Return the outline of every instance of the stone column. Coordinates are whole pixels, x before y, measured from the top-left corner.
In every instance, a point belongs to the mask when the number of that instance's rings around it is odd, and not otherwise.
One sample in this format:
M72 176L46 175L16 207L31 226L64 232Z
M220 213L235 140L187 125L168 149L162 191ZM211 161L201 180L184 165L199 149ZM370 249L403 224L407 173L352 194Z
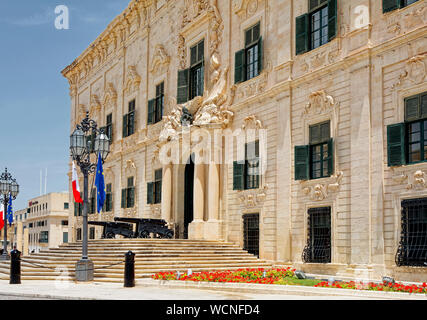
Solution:
M209 166L208 185L208 219L207 226L205 232L205 238L208 240L219 240L221 236L220 233L219 208L220 189L219 172L219 165L214 162L210 162Z
M204 203L205 195L205 164L201 163L200 158L196 160L194 175L194 185L193 196L194 206L193 204L194 219L189 225L189 239L197 239L199 240L204 238L204 223L203 219L204 215L204 209L205 201Z
M168 164L163 167L162 185L161 204L161 211L162 219L168 222L169 224L171 221L171 211L172 189L172 164Z
M23 256L27 256L29 253L29 231L28 227L24 229L23 236L23 245L22 254Z
M17 249L18 250L22 252L23 248L23 243L22 239L23 235L23 226L22 222L18 222L17 225L16 243Z

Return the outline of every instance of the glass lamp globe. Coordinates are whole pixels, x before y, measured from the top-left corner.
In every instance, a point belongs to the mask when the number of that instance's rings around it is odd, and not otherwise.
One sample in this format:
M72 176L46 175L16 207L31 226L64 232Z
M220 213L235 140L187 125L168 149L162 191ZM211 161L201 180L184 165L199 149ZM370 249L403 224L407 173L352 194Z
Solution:
M17 182L16 181L12 181L12 183L10 185L10 192L12 196L12 197L16 197L18 195L19 191L19 186Z
M78 157L81 157L86 151L86 140L84 132L80 129L76 129L70 137L70 149L74 160Z
M0 193L3 194L8 194L10 191L10 183L9 181L5 179L1 179L0 182Z
M103 133L101 133L96 136L94 146L94 151L96 154L100 153L101 155L102 160L105 160L107 157L110 151L110 141L107 135Z

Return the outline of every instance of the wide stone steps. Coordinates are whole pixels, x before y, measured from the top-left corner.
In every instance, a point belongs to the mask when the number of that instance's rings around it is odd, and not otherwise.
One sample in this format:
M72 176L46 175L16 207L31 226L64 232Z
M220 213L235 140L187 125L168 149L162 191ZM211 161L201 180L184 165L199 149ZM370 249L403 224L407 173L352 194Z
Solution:
M111 239L89 241L88 254L94 265L94 280L106 282L122 282L124 271L124 254L130 250L135 253L135 278L147 278L158 272L175 271L186 272L189 268L194 272L219 270L233 270L243 268L270 268L271 264L261 260L243 250L233 243L207 241L151 239ZM21 268L21 280L55 280L59 281L68 280L74 281L75 274L74 270L76 262L81 259L81 243L63 244L58 248L46 250L28 256L22 257ZM9 279L10 261L0 261L0 279Z

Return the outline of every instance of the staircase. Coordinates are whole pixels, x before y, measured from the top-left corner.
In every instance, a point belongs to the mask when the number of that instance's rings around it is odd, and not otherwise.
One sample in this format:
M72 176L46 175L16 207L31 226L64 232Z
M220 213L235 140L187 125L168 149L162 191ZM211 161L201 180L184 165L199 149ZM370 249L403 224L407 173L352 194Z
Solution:
M118 264L124 260L124 254L130 250L135 253L135 279L150 278L153 273L168 271L175 271L186 272L190 267L193 272L219 270L229 270L243 268L268 268L272 265L248 253L235 244L224 242L193 240L163 239L103 239L89 241L88 248L88 254L94 265L94 281L105 282L123 282L124 268L124 263ZM75 280L75 264L81 257L81 243L69 243L56 248L29 255L21 258L21 280ZM10 261L0 261L0 279L9 279Z

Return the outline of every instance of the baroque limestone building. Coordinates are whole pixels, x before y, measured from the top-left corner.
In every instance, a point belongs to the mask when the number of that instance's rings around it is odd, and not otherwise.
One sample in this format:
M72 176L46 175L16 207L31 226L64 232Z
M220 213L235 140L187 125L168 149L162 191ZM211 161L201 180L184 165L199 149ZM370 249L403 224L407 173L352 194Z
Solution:
M176 237L231 241L256 254L279 265L291 264L306 271L368 278L391 275L403 280L424 280L427 275L427 185L425 181L427 170L424 153L424 110L427 106L426 64L427 60L427 3L422 0L132 0L126 10L112 21L107 28L76 60L61 72L70 83L71 133L88 112L112 139L111 152L104 166L107 194L104 212L88 219L112 220L115 216L164 218L175 231ZM70 205L70 234L75 241L81 234L81 210Z

